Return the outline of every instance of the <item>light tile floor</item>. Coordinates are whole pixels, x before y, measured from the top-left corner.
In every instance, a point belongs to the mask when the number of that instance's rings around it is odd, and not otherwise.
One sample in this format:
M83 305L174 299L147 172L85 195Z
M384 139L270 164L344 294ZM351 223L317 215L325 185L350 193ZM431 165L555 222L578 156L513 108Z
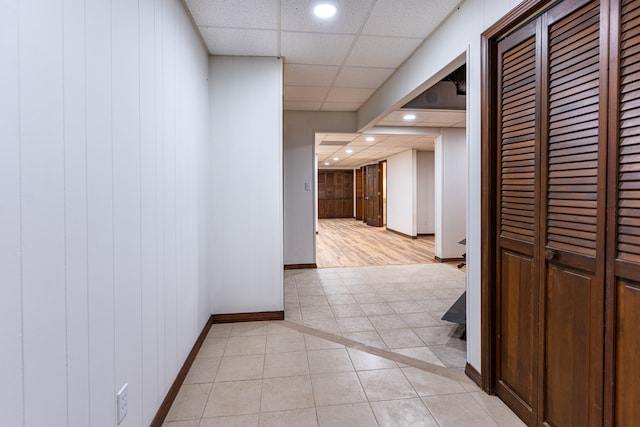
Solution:
M456 325L439 319L465 289L465 274L445 264L298 270L285 271L285 322L256 322L213 325L165 421L166 427L253 426L437 426L442 427L491 426L518 427L524 425L499 399L481 392L462 370L466 362L466 342L457 338Z
M441 366L462 369L466 366L466 341L460 339L462 328L455 324L441 320L442 316L465 290L465 273L445 264L387 266L290 270L285 271L285 319L353 340L360 343L383 349Z
M213 325L165 421L167 427L256 426L341 426L456 426L524 426L498 398L485 395L459 370L441 367L382 349L359 344L354 341L291 322L257 322Z

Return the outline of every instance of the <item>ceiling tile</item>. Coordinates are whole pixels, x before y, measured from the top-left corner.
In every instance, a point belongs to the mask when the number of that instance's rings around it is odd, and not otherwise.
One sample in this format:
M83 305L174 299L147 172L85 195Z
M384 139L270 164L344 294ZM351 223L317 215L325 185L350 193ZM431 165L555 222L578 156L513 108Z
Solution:
M324 102L321 108L322 111L357 111L362 104L362 102L352 102L354 103L346 102Z
M358 102L362 103L368 99L374 91L374 89L350 88L346 87L342 88L335 87L331 89L327 97L327 102L352 102L350 103Z
M439 24L445 18L455 9L460 0L378 0L362 31L362 34L387 36L424 38L432 32Z
M291 101L284 101L283 106L283 110L296 111L320 111L320 109L322 102L313 102Z
M342 64L346 55L350 49L355 37L347 35L307 33L282 32L281 37L282 55L287 63L305 64L338 65Z
M197 25L202 26L208 26L263 29L278 30L278 20L280 11L278 2L271 0L185 0Z
M201 27L201 32L206 43L210 53L214 55L257 56L278 56L278 35L277 31L260 30L248 30L232 29L212 27Z
M334 17L327 19L320 19L313 15L313 8L319 2L316 0L281 0L281 5L282 15L281 20L282 30L287 31L320 32L326 32L348 34L356 34L362 26L371 8L373 0L334 0L332 3L337 7L337 12Z
M342 87L371 88L378 88L395 70L392 68L375 68L353 67L342 67L339 72L335 82L335 86Z
M285 64L284 69L284 78L287 85L298 86L330 86L332 83L339 69L340 68L337 66L305 65L295 64Z
M293 86L284 86L283 90L284 96L284 101L323 101L326 96L328 91L328 87L315 87Z
M348 66L373 67L380 68L397 68L418 46L422 41L422 39L412 38L391 38L371 36L359 36L345 64Z

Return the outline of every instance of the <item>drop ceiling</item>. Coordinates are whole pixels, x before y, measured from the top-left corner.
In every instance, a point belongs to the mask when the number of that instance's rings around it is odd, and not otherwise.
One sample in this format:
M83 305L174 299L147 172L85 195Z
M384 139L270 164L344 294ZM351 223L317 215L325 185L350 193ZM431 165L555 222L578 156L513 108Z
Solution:
M214 55L259 56L278 56L284 58L284 109L311 111L356 111L414 51L456 8L461 0L185 0L210 53ZM365 136L357 134L335 136L320 134L316 138L317 151L322 168L326 159L330 158L332 167L357 167L364 162L411 148L433 150L434 135L377 135L375 144L363 144ZM419 110L417 120L408 126L402 119L399 112L394 112L376 125L392 127L410 127L464 126L464 112L432 111L428 113ZM313 15L312 8L320 2L333 3L337 8L337 14L332 19L320 20ZM337 137L348 138L349 147L322 145L323 140ZM350 156L340 155L339 149L354 150ZM341 161L332 161L333 157L339 157Z

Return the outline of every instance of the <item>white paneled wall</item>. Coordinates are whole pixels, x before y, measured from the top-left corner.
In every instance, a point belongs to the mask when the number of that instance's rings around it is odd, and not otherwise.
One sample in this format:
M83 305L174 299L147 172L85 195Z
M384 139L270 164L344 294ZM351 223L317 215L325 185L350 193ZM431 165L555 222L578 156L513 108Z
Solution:
M435 234L435 192L434 179L434 152L417 152L417 234Z
M180 0L39 0L5 0L0 3L0 349L0 377L5 385L0 391L3 426L115 426L115 394L124 383L129 383L129 412L121 426L148 426L210 314L206 249L209 183L205 162L208 156L208 56Z
M417 156L415 150L408 150L391 156L387 160L387 228L391 230L399 232L409 236L417 236Z

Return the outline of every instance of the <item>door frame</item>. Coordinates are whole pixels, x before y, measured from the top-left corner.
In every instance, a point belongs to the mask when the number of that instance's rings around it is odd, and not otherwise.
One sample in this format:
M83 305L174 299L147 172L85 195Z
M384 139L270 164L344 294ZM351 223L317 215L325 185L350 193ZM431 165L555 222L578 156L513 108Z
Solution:
M561 0L526 0L485 31L481 36L481 189L481 259L481 369L480 380L482 389L491 395L495 393L497 365L497 354L495 333L497 325L496 315L498 306L495 285L498 273L496 269L497 256L496 251L497 233L497 189L495 185L497 181L497 147L495 143L498 139L498 130L496 126L498 114L498 107L495 78L498 67L498 41Z

